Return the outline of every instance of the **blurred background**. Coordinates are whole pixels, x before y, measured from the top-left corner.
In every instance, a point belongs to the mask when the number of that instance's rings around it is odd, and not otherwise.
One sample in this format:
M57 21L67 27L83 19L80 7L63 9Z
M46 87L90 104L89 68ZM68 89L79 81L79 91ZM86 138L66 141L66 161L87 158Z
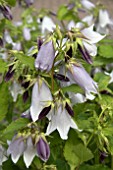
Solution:
M70 2L69 0L34 0L34 2L33 6L38 10L42 8L47 8L54 12L56 12L59 6L63 4L66 4ZM113 0L89 0L94 3L94 4L99 3L103 4L109 12L111 17L113 18ZM22 12L22 8L17 4L15 8L13 8L14 20L19 20Z

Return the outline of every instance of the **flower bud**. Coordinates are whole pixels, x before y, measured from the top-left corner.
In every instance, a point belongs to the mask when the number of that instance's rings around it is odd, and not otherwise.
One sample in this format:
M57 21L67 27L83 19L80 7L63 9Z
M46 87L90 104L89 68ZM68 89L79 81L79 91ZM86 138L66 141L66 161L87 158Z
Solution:
M8 67L10 68L9 69L5 76L5 80L6 82L10 80L13 76L15 71L13 69L13 65L12 65Z
M4 5L2 6L1 4L0 9L2 12L2 13L6 19L10 20L14 19L13 18L11 11L9 7Z
M92 59L88 52L86 48L81 46L78 44L78 48L80 52L81 53L83 58L87 63L92 64Z
M55 56L55 52L52 40L42 45L37 55L37 57L35 61L35 65L36 69L40 69L41 71L45 71L49 72L51 69L53 65L53 63Z
M40 113L38 119L42 119L43 118L48 114L51 109L51 105L49 106L44 108Z
M48 143L41 137L40 137L36 145L38 155L40 158L42 160L46 162L49 158L50 154L50 149Z
M74 116L74 112L68 103L66 101L66 103L65 107L70 116Z

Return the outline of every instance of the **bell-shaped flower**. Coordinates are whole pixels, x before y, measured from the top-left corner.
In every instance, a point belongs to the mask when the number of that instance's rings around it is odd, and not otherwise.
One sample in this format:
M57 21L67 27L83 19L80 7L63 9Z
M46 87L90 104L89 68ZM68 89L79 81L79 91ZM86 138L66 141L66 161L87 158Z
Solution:
M69 22L68 27L67 25L68 30L71 30L71 28L77 28L81 29L84 28L85 24L88 24L86 25L91 26L93 23L93 15L87 15L89 16L85 16L81 21L82 22L77 22L75 25L75 22L73 20Z
M38 79L38 80L34 85L33 89L32 90L32 96L31 103L30 112L32 120L34 121L38 120L40 113L44 108L48 106L48 102L53 100L50 89L48 87L44 81L42 80L41 84L40 81L42 79Z
M81 5L82 3L83 7L89 10L92 10L90 9L95 8L95 5L91 2L88 0L81 0Z
M42 45L37 55L37 57L35 61L35 65L36 69L40 69L41 71L45 71L49 72L51 69L52 68L55 57L55 51L52 40Z
M49 32L53 32L53 30L54 30L56 26L52 20L52 19L47 16L45 16L42 20L41 26L41 30L42 34L46 33L48 31Z
M20 157L23 153L25 149L25 144L22 136L19 137L15 136L12 140L10 144L9 145L7 152L8 155L11 155L11 158L14 163L16 163L19 159Z
M90 99L94 99L94 96L90 93L94 93L96 94L98 93L97 90L98 87L97 84L90 76L82 66L77 64L78 65L74 64L70 64L70 66L68 68L71 74L69 75L72 77L76 84L78 84L85 92L87 98Z
M18 95L23 93L23 91L20 85L20 84L15 81L14 80L12 84L9 88L9 89L13 98L13 101L16 102Z
M0 143L0 166L3 165L1 164L7 160L7 154L5 149ZM0 167L0 168L1 168L2 167Z
M27 138L26 147L26 148L23 154L23 158L26 166L28 168L31 164L33 160L36 155L36 148L33 144L32 138L30 136Z
M50 154L50 150L49 145L42 137L40 137L36 145L37 151L37 153L40 159L46 162L49 158Z
M64 140L66 140L68 137L68 133L70 128L77 129L78 129L77 125L76 124L69 114L67 110L65 110L67 109L62 107L64 106L60 105L57 110L53 109L47 116L49 120L50 121L48 126L46 132L47 135L51 134L53 131L58 130L59 133L61 138Z
M97 48L95 44L104 38L106 35L102 35L95 31L93 31L93 29L94 25L91 26L82 30L81 31L81 32L84 37L82 38L82 42L84 46L88 53L92 56L96 56L97 52Z
M98 22L96 24L96 28L97 32L104 34L108 34L109 32L109 28L107 27L111 26L113 29L113 20L111 19L110 18L109 14L107 10L100 9L98 18Z
M34 3L34 0L24 0L26 4L28 7Z
M31 40L31 36L30 29L26 27L24 27L23 30L23 36L26 41L30 41Z

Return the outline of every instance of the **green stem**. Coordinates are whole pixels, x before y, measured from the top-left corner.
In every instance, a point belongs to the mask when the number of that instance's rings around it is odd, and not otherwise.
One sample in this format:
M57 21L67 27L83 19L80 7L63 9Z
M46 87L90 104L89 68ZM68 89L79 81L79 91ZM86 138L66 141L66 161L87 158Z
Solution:
M54 91L54 67L52 67L51 74L51 89L53 93Z
M111 155L111 170L113 170L113 155Z
M86 144L87 147L88 145L92 139L96 130L94 130L92 134L90 136Z

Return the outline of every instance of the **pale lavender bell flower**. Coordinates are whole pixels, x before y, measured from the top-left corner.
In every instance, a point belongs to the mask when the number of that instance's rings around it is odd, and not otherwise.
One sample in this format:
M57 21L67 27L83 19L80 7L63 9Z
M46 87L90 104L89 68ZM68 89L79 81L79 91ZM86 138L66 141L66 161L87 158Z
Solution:
M50 154L50 150L49 145L42 137L40 137L36 145L38 155L40 158L42 160L46 162L49 158Z
M87 98L90 99L94 99L94 96L90 93L94 93L96 94L98 93L97 90L98 87L97 84L90 76L82 66L83 65L78 64L80 65L76 64L70 64L69 69L70 73L71 73L70 75L75 82L77 84L84 90Z
M43 44L40 49L37 55L37 57L35 61L35 65L36 69L43 71L49 72L51 69L52 68L55 57L55 51L52 40L48 42Z
M22 136L19 137L15 136L10 143L8 148L7 153L9 155L11 155L11 158L14 163L16 163L19 159L20 157L23 153L25 149L25 144Z

